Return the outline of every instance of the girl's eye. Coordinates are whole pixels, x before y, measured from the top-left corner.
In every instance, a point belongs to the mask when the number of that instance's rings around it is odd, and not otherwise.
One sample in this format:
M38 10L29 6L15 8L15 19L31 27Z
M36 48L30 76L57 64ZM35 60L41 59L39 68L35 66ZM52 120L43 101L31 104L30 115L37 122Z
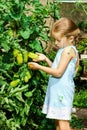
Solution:
M59 42L62 40L57 40Z

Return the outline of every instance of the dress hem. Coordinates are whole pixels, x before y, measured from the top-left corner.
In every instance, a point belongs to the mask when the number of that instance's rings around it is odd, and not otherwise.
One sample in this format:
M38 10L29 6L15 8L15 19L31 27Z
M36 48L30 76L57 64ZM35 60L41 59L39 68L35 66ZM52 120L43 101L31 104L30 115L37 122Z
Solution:
M43 106L42 113L45 114L46 114L46 118L52 119L63 120L70 120L71 118L71 112L72 114L71 110L72 112L72 107L68 108L62 108L58 109L60 108L56 108L50 107L52 108L47 108L47 106Z

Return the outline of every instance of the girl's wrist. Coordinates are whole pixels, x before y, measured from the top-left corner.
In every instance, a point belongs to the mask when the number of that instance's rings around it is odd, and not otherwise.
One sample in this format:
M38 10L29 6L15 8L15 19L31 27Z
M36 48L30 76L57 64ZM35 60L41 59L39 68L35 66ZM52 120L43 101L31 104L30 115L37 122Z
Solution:
M39 65L38 70L42 70L42 65Z
M47 57L45 57L44 61L47 62Z

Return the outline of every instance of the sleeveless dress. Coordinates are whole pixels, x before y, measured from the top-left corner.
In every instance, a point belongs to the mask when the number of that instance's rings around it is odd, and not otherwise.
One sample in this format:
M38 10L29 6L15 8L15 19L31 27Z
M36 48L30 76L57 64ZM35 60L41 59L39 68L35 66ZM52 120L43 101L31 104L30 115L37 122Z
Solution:
M67 47L72 47L74 50L76 54L76 57L72 59L71 60L68 65L64 73L60 78L56 78L51 75L50 74L48 85L45 99L42 111L42 113L46 114L47 119L48 118L60 120L70 120L71 118L71 113L73 104L74 92L75 85L73 79L75 76L75 69L78 56L78 52L75 46L69 46ZM60 48L58 51L56 56L52 65L52 68L56 68L57 67L61 57L62 51L63 53L64 48Z

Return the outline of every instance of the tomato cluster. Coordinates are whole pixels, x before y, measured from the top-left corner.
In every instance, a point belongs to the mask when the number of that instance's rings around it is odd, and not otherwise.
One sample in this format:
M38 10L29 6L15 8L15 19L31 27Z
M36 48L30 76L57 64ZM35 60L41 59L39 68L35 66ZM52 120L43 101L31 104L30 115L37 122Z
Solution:
M27 63L28 62L28 58L35 59L39 58L38 57L38 55L32 52L28 52L24 50L21 51L16 49L13 51L13 54L17 61L18 65L21 65L23 63Z
M32 52L28 52L24 50L13 49L15 50L13 50L13 55L17 64L17 65L22 66L23 66L23 63L28 63L28 59L30 58L33 59L37 59L38 57L38 55ZM12 87L15 87L19 85L21 82L21 81L27 83L28 83L29 79L31 79L32 76L30 70L28 68L24 67L24 69L23 67L21 72L19 71L18 70L17 74L14 74L13 79L10 83L11 88Z

